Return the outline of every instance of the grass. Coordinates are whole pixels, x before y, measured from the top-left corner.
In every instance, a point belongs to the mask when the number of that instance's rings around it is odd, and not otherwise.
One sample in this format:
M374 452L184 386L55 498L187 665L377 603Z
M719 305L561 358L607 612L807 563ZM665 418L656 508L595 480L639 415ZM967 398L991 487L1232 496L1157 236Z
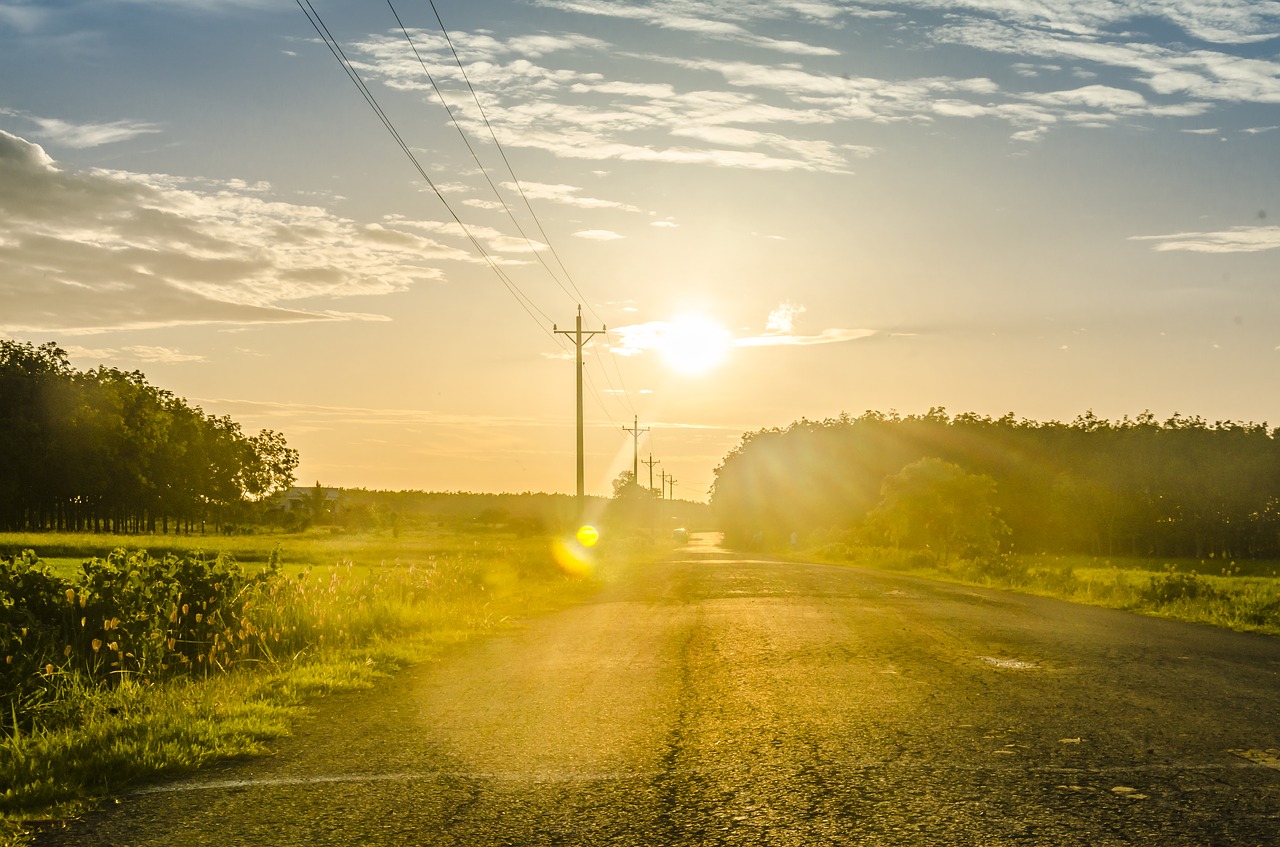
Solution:
M394 536L386 533L350 533L335 527L317 527L302 533L268 533L248 535L127 535L60 533L0 533L0 557L15 554L25 549L38 550L43 560L61 573L73 573L83 560L94 557L105 558L113 549L145 550L155 557L199 551L209 555L226 555L245 565L265 565L275 550L284 562L293 567L320 567L346 561L368 565L398 561L408 564L427 561L430 557L455 553L468 547L479 550L514 545L539 539L485 532L461 533L444 529L426 529Z
M1268 561L1071 556L1067 555L1008 555L985 561L958 561L941 568L929 556L921 553L841 544L827 544L802 554L816 560L912 573L934 579L1016 591L1242 631L1280 636L1280 564Z
M0 844L21 844L27 821L73 816L131 785L188 773L211 762L259 755L270 740L284 735L309 698L331 691L365 687L409 664L434 658L448 645L517 624L522 619L584 599L597 587L587 568L563 568L547 539L429 531L401 536L258 536L218 539L220 551L265 564L276 550L290 576L279 605L266 611L261 626L307 633L307 642L287 653L204 678L193 675L147 685L128 679L110 688L69 678L60 680L66 698L32 730L16 730L0 740ZM59 571L75 572L82 559L119 546L142 547L153 539L88 536L16 536L0 535L0 555L50 539L61 555L54 558ZM601 558L632 556L636 551L621 543L598 553Z

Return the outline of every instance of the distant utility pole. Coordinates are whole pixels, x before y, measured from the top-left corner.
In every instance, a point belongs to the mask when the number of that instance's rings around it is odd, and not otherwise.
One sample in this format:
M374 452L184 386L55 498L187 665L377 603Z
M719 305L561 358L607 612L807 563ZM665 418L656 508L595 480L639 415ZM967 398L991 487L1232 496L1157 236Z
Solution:
M648 460L643 461L649 468L649 490L653 491L653 466L660 463L660 460L655 460L651 454Z
M582 308L579 304L576 322L576 329L561 331L553 324L553 333L572 337L576 350L576 367L577 375L576 386L577 408L577 497L580 510L585 507L584 437L583 367L582 351L584 344L596 335L604 333L606 329L603 325L600 330L584 332L582 328Z
M674 486L677 480L673 475L667 475L666 480L668 488L668 500L674 500L673 492Z
M638 428L638 415L633 418L633 427L629 428L622 426L623 431L630 433L633 437L633 483L638 484L638 440L640 433L649 431L651 427Z
M660 484L658 490L660 499L664 499L664 494L667 475L665 470L659 473Z

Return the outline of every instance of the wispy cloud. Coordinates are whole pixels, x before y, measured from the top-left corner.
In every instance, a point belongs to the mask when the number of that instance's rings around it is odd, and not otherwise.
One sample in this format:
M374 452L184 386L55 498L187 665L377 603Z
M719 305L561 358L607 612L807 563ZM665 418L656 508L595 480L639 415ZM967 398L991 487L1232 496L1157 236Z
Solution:
M787 334L792 332L796 319L806 311L806 307L786 301L770 312L766 321L765 334Z
M314 301L401 291L418 282L441 278L440 261L480 261L466 252L397 225L361 225L320 208L266 199L258 187L239 182L213 183L161 175L102 170L63 171L40 146L0 130L0 278L0 329L11 331L55 330L83 332L202 323L242 324L384 318L314 307ZM302 300L313 301L308 309L289 305Z
M622 234L607 230L593 229L574 232L573 236L589 240L600 241L610 241L624 238Z
M161 128L153 123L140 121L120 120L107 123L72 123L61 119L39 116L16 110L0 108L0 115L23 119L36 125L35 135L49 142L77 149L85 149L128 140L143 135L161 132Z
M958 44L994 53L1078 61L1132 72L1138 81L1157 94L1181 99L1168 105L1174 115L1179 114L1177 107L1204 110L1205 106L1187 100L1269 103L1280 103L1280 61L1242 56L1218 50L1185 48L1142 41L1121 36L1080 37L1078 33L1061 29L1055 30L975 17L935 29L931 35L937 43Z
M802 104L800 108L769 103L750 91L678 90L672 83L606 79L601 73L543 67L518 51L518 38L502 42L486 34L460 32L452 34L470 79L490 103L483 116L466 90L447 43L424 32L413 37L432 75L445 91L457 123L472 137L487 137L491 129L504 146L538 149L566 159L660 163L778 171L848 171L850 160L869 154L869 148L837 144L824 139L802 139L792 132L765 130L767 126L830 124L839 118ZM353 48L363 55L368 72L392 88L419 92L435 107L436 94L401 38L371 35ZM575 39L574 49L604 52L609 45L598 41Z
M673 343L682 343L692 327L717 336L708 342L716 346L747 348L824 345L852 341L878 335L877 330L863 329L829 328L812 335L795 334L796 320L807 311L805 307L788 301L781 304L769 313L763 333L735 335L707 321L672 321L658 320L612 328L611 332L620 340L612 352L622 356L635 356L651 350L662 351Z
M52 14L50 10L37 6L19 2L20 3L0 3L0 23L10 27L22 33L31 33L41 28Z
M1156 251L1185 251L1207 253L1229 253L1258 252L1280 248L1280 226L1255 226L1251 227L1236 227L1226 231L1210 232L1188 232L1165 235L1143 236L1132 236L1129 240L1153 242Z
M171 348L159 346L136 345L119 348L87 348L76 345L67 345L66 352L73 358L94 360L98 362L123 361L172 364L177 363L201 362L208 361L204 355L190 354Z
M579 196L580 187L561 184L548 184L533 182L523 182L519 184L508 182L501 185L512 192L520 188L529 200L540 200L585 209L612 209L631 212L643 212L638 207L617 201Z
M709 39L725 41L762 49L803 56L830 56L839 54L834 48L793 40L772 38L753 32L744 24L754 19L787 17L799 14L829 22L840 14L840 9L828 3L779 3L743 2L735 3L680 0L662 0L641 4L614 2L607 0L535 0L539 6L595 16L629 19L664 29L695 34Z
M822 330L816 335L768 334L758 336L739 338L734 341L735 346L744 347L798 346L808 346L847 342L875 336L879 332L871 329L855 329L831 328Z

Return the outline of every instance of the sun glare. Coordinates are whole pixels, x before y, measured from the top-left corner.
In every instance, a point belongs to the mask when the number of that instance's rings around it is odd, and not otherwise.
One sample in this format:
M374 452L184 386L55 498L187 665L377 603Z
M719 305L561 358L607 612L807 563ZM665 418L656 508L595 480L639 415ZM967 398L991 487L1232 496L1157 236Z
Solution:
M721 363L730 349L731 337L728 330L711 320L698 316L682 316L668 323L662 335L659 352L668 366L681 373L693 375L706 373Z

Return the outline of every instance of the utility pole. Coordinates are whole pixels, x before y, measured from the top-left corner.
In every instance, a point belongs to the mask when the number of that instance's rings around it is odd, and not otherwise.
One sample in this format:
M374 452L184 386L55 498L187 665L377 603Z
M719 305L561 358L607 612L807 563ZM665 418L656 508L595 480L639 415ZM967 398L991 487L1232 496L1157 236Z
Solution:
M572 337L576 350L576 367L577 375L576 386L577 408L577 465L576 469L577 497L580 511L585 507L584 437L583 367L582 351L584 344L596 335L606 332L606 328L602 326L600 330L584 332L582 328L582 308L579 304L576 322L576 329L561 331L553 324L553 333Z
M638 440L640 433L649 431L650 427L638 428L638 415L633 418L633 427L629 428L622 426L623 431L630 433L633 437L633 483L638 485Z
M653 491L653 466L660 463L660 460L653 460L652 453L647 461L646 459L643 463L649 466L649 490Z
M673 490L677 480L673 475L667 475L666 479L668 487L668 500L674 500Z
M660 485L658 491L660 499L665 499L664 494L667 475L665 470L659 473Z

